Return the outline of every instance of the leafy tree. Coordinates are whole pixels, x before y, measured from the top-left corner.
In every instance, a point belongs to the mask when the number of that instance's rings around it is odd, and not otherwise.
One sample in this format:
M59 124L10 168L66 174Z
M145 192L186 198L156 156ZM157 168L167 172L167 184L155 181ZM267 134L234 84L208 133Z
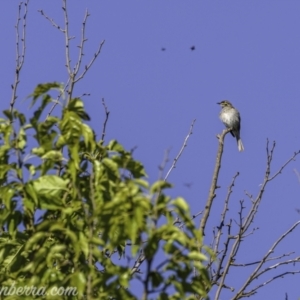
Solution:
M60 91L64 88L57 83L39 84L32 95L32 103L41 102L28 123L25 115L15 110L3 112L7 118L1 120L1 167L0 171L1 185L0 190L2 207L1 212L1 225L3 229L0 242L1 252L1 281L3 286L10 286L15 282L20 286L47 287L48 292L55 287L76 287L79 295L85 295L87 299L136 299L128 288L139 271L141 262L146 261L149 271L144 281L146 295L160 290L158 299L188 299L187 295L195 293L205 296L210 283L207 272L202 263L207 258L198 251L201 235L191 220L188 206L182 198L171 199L162 192L171 185L164 181L157 181L151 187L145 179L146 174L142 165L114 139L105 146L103 140L97 141L95 133L84 121L89 119L81 99L75 97L63 108L61 118L50 116L42 121L41 117L48 104L53 101L50 92L54 89ZM165 254L165 261L152 270L150 265L159 250ZM128 263L121 265L114 263L114 256L128 257ZM174 225L174 216L178 216L185 224L185 231ZM28 147L28 135L32 132L37 145L35 148ZM167 272L166 278L161 275L162 271ZM176 290L170 295L171 286ZM198 275L192 276L195 271Z
M15 299L19 292L24 300L43 295L45 299L62 299L140 299L134 288L137 283L143 289L142 299L208 299L208 295L217 300L224 289L231 289L234 293L232 299L239 299L253 295L263 286L280 277L300 272L291 270L272 275L270 280L253 285L261 276L281 266L299 263L299 257L285 259L286 254L276 257L271 256L278 244L299 225L299 221L282 234L259 261L241 265L235 260L241 252L241 243L255 230L251 228L266 188L299 153L295 152L289 160L273 175L270 170L275 144L270 147L267 142L267 164L263 183L256 197L247 194L252 204L247 212L244 202L240 201L240 218L235 227L228 214L231 196L238 173L234 176L224 203L219 226L209 229L206 222L212 213L213 202L217 195L218 182L225 137L230 130L225 130L218 136L219 144L215 168L207 202L202 212L191 215L186 201L180 197L173 199L165 191L172 186L167 180L183 152L192 133L194 120L180 150L166 176L152 184L147 181L147 175L141 162L134 159L133 151L126 150L117 140L105 141L106 129L109 113L103 98L105 116L101 137L97 139L97 133L86 123L90 118L81 98L74 96L74 87L86 74L100 53L105 41L101 42L93 57L86 65L82 67L84 46L86 41L85 28L89 13L84 16L78 61L71 65L68 24L67 1L62 0L65 24L61 26L43 12L39 11L65 38L66 54L67 83L63 85L56 82L39 84L30 96L31 102L31 114L29 118L15 108L18 86L25 56L26 42L26 21L29 1L19 5L17 24L17 55L15 76L9 110L3 111L4 117L0 119L0 199L1 203L0 218L0 269L1 295L8 299ZM257 266L241 287L232 287L226 283L227 275L232 268L252 266ZM213 239L208 248L202 239L213 231ZM194 219L201 214L200 229L195 226ZM267 264L276 259L275 265ZM22 7L25 13L21 19Z

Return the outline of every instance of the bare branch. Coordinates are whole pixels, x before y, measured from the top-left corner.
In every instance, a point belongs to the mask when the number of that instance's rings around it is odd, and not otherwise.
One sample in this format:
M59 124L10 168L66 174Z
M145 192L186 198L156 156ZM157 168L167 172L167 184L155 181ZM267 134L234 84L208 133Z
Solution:
M245 195L249 198L252 203L254 202L253 195L251 194L247 191L245 191Z
M187 145L188 140L191 135L193 132L194 122L195 124L196 119L194 119L191 124L190 129L187 136L186 137L182 146L178 154L175 158L172 165L168 171L164 179L165 182L168 178L173 169L176 168L177 161L178 161L184 150Z
M78 97L78 98L82 98L86 96L90 96L92 94L88 93L84 93L79 96ZM76 96L76 98L77 98L77 97Z
M20 32L19 25L20 27L21 16L22 2L19 4L18 9L17 21L15 26L16 34L16 62L15 77L14 82L11 87L12 87L12 95L10 103L10 112L12 113L15 102L17 98L17 88L20 81L20 73L24 63L26 50L26 25L28 9L29 0L27 0L24 4L24 14L22 20L22 36L20 40ZM20 47L20 42L21 44L21 50Z
M294 158L300 153L300 149L299 151L295 152L293 156L283 165L281 167L271 178L268 178L268 181L270 181L277 177L280 173L281 175L282 170L292 161L296 159Z
M51 18L45 14L43 10L38 10L39 13L44 17L56 28L63 33L64 33L64 29L60 28L62 27L58 25L54 20L54 19Z
M245 220L242 227L243 227L243 232L247 231L247 230L253 221L254 218L256 214L262 198L267 183L274 179L277 175L281 173L284 168L292 161L294 160L296 156L300 153L300 151L295 152L289 160L270 178L270 172L271 162L273 157L273 153L275 146L275 141L270 151L268 147L269 143L267 140L267 164L266 168L264 181L261 185L261 187L258 195L254 201L253 202L252 207Z
M105 112L105 119L103 124L103 128L102 132L101 141L103 141L104 144L104 138L106 134L106 127L110 112L108 110L107 106L106 106L104 98L102 98L102 102Z
M219 244L222 231L222 229L224 225L226 214L228 210L228 206L230 197L233 191L232 190L235 183L236 178L239 176L239 172L237 172L234 176L230 185L228 188L228 192L226 197L223 209L221 216L220 225L218 226L218 230L215 241L214 252L218 252L217 251L219 248Z
M60 97L63 97L65 92L66 92L67 88L68 88L69 82L70 79L68 78L67 84L65 86L62 92L61 90L55 101L54 102L54 103L46 117L47 120L48 118L51 114L56 106L61 103L58 101L62 98Z
M134 264L134 265L131 270L131 275L133 275L135 273L140 273L140 267L143 262L146 258L143 252L143 250L141 250L139 255L137 259Z
M260 288L265 286L271 282L279 278L283 278L286 275L292 274L292 275L300 273L300 270L296 270L298 271L290 271L284 272L271 278L265 282L262 283L250 291L248 292L243 293L242 297L238 298L233 298L236 299L241 299L243 297L248 297L256 293L256 291Z
M256 279L263 274L282 265L291 264L296 264L294 263L300 262L300 257L295 257L297 258L292 259L279 262L271 266L267 267L263 270L262 271L257 273L257 275L252 279ZM267 262L267 259L266 260Z
M86 65L84 70L81 74L80 76L75 79L74 78L74 83L75 83L82 79L93 64L96 59L100 53L103 45L104 45L105 41L104 39L100 44L97 51L95 52L93 57L89 63L90 64Z
M234 266L235 257L243 240L247 235L246 233L252 223L262 199L263 194L267 184L269 182L273 179L300 153L296 151L293 156L284 164L274 176L270 177L270 171L275 145L275 141L272 146L269 150L269 141L267 141L267 145L266 149L267 155L267 162L265 174L263 183L262 183L259 191L257 197L253 199L252 195L248 194L248 196L252 202L251 208L248 214L244 219L242 216L242 210L240 213L239 231L237 235L233 236L228 235L227 242L230 238L235 240L232 246L226 262L225 266L222 266L222 260L220 264L222 267L222 272L219 283L219 286L215 295L215 299L219 299L221 291L225 282L225 279L229 271L230 267ZM277 246L276 245L288 234L286 233L277 241L271 249L269 253L261 260L257 267L257 271L250 276L246 282L244 287L240 291L234 299L238 299L242 296L245 289L253 280L253 277L255 277L263 264L267 261L270 254L273 253L273 249ZM218 273L221 268L219 265L219 270L217 271L216 276L221 273ZM241 211L243 208L243 204L241 201ZM292 228L288 233L294 229ZM224 252L222 257L224 257Z
M86 10L86 11L82 25L82 29L81 42L79 46L79 55L78 60L74 68L74 74L77 74L80 68L82 60L82 58L84 54L83 49L84 51L84 43L88 40L85 37L85 30L87 19L90 15L88 12L88 10Z
M84 46L87 39L85 36L86 24L87 20L90 15L87 9L83 19L81 31L81 39L79 47L78 45L79 50L78 59L73 68L72 69L71 62L70 45L70 41L76 37L74 36L70 36L69 31L69 20L67 6L67 0L62 0L62 7L64 18L64 29L59 25L51 18L42 11L44 10L39 10L42 16L43 16L57 29L64 34L65 44L65 49L66 67L68 75L67 83L65 86L64 92L67 92L67 98L66 103L68 104L72 97L73 92L75 84L84 77L87 72L93 64L100 53L103 45L105 41L103 40L100 44L98 48L90 62L85 67L81 74L77 77L81 67L84 54ZM56 102L51 108L47 116L47 118L49 117L56 106L58 102ZM56 100L58 101L61 96L60 94Z
M180 221L182 220L178 217L175 218L177 219L174 219L173 225L175 225L179 224L178 227L179 228L183 228L185 223L186 222ZM202 211L198 212L197 214L193 215L192 216L191 220L193 220L199 216L204 212Z
M67 10L67 3L66 5L67 0L62 0L63 4L63 7L62 7L64 15L64 25L65 27L63 32L65 37L65 47L66 65L67 69L70 79L70 86L72 86L72 91L73 89L73 80L74 80L70 63L71 61L70 55L70 51L69 40L70 40L69 33L69 22ZM70 97L70 94L69 95Z
M212 204L213 200L216 196L215 191L217 188L217 184L218 176L221 165L221 160L223 152L224 144L224 140L227 133L230 132L230 127L229 129L225 129L218 137L219 141L219 145L216 162L214 171L211 185L208 198L205 206L204 213L203 217L202 217L200 225L200 229L203 235L205 235L204 231L208 219Z
M279 243L289 234L300 224L300 221L298 221L290 228L283 234L279 237L279 238L272 246L264 256L260 262L252 273L247 279L236 295L234 299L239 299L243 297L245 297L245 291L246 289L253 280L257 279L259 276L267 271L271 270L275 266L267 268L263 271L259 272L262 267L265 263L270 255L272 254ZM279 265L286 263L284 262L280 262ZM299 262L299 258L295 259ZM278 278L278 275L273 278ZM296 260L291 260L293 262ZM289 262L288 260L287 263Z
M224 285L225 278L228 272L223 270L221 274L221 270L223 269L223 264L227 255L229 248L229 244L231 240L231 231L232 221L231 219L228 225L226 225L228 230L227 236L228 236L224 244L224 249L220 260L219 263L216 273L214 275L214 282L213 280L212 284L217 284L219 278L222 278L218 285L219 285L220 291ZM232 262L232 259L230 258L229 257L228 261ZM219 298L214 298L217 299Z
M258 264L262 261L258 260L260 261L255 261L250 263L246 263L242 264L232 263L232 266L241 267L251 266L252 265ZM271 257L266 260L266 262L268 261L277 260L281 259L281 258L289 256L295 253L296 252L292 252L284 254L283 254L279 256L275 257Z
M193 220L203 213L203 211L200 211L196 214L192 215L191 221L192 220Z

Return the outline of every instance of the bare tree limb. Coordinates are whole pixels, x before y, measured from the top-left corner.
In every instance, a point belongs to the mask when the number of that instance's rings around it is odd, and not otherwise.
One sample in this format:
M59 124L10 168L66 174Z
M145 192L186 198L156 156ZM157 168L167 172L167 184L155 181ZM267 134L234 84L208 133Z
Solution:
M300 269L299 271L290 271L284 272L271 278L265 282L262 283L255 288L248 292L245 292L243 295L243 297L248 297L252 295L256 294L258 289L265 286L271 282L279 278L283 278L286 274L287 275L291 274L292 275L300 273Z
M63 33L64 33L64 29L60 28L62 27L58 25L54 20L54 19L51 18L45 14L43 10L38 10L39 13L44 17L56 28Z
M96 59L100 53L103 45L104 45L105 41L104 39L102 42L100 42L99 46L96 52L95 52L93 57L88 64L88 65L85 66L85 68L79 77L78 77L74 80L74 84L75 83L82 79L93 64ZM77 76L77 73L76 74Z
M223 209L221 216L220 224L218 228L218 230L215 241L214 252L217 252L218 248L219 250L219 246L220 238L222 233L222 229L224 225L226 214L228 211L228 206L230 197L233 191L232 190L235 183L236 178L239 176L239 172L237 172L234 176L230 185L228 188L228 192L226 197Z
M103 97L102 99L102 104L104 108L105 114L105 119L103 125L101 140L104 144L104 138L106 134L106 127L110 112L109 111L105 103L105 101Z
M246 294L245 291L246 289L250 284L252 282L264 273L274 268L275 268L275 266L271 266L260 272L259 272L262 267L269 257L274 251L278 244L289 234L300 224L300 221L298 221L289 228L285 233L281 235L268 251L264 256L260 262L252 273L247 279L236 295L233 299L235 300L240 299L248 295L248 291ZM299 256L295 259L284 262L279 262L277 266L280 265L292 262L300 262ZM275 276L271 281L280 277L282 277L282 274L281 275ZM263 286L264 285L259 285L259 287L258 287L251 291L256 291L258 288ZM287 273L282 273L284 274L291 274L291 272L285 272ZM295 272L297 273L300 272L300 271Z
M19 4L18 9L17 21L15 26L16 34L16 62L15 77L14 82L11 87L12 87L12 95L10 103L10 111L12 114L17 96L17 89L18 85L20 82L20 73L24 63L26 50L26 31L28 8L29 0L27 0L24 4L24 14L22 20L22 36L20 39L20 29L19 29L21 18L22 2ZM21 44L21 50L20 47L20 42Z
M214 171L211 185L208 198L205 207L203 216L201 220L200 227L200 229L203 235L205 235L204 230L205 232L205 227L208 219L212 204L213 200L216 196L215 191L217 187L217 183L219 172L221 165L221 160L223 152L224 146L224 140L227 133L230 132L230 128L228 129L224 129L222 133L218 136L219 142L219 146L216 161L215 167Z
M39 10L42 16L43 16L56 28L63 33L65 41L65 51L66 67L68 75L68 79L64 89L67 93L67 98L66 103L68 104L72 97L75 84L84 77L87 72L91 67L100 53L105 40L102 41L93 56L89 63L85 66L84 70L79 74L84 54L84 46L87 39L85 36L86 24L87 20L90 15L87 9L83 19L81 31L81 39L80 43L78 47L79 49L78 58L73 68L72 68L71 64L70 41L75 38L69 34L69 19L67 5L67 0L62 0L62 7L64 18L64 29L59 25L51 18L42 11L44 10ZM51 108L46 118L48 118L54 109L57 104L56 102ZM61 95L59 95L57 100L59 100Z
M178 161L184 150L187 145L188 140L191 135L192 135L193 131L194 124L196 121L196 119L194 119L191 124L190 129L179 152L173 161L172 165L168 171L164 179L165 182L168 178L173 169L176 168L177 161Z
M224 246L228 245L230 240L235 240L228 255L227 252L228 247L225 247L217 272L215 274L215 281L212 283L216 285L219 278L218 284L218 288L215 295L215 300L219 299L221 291L224 286L226 277L231 267L236 266L235 259L241 244L244 238L253 233L253 231L247 234L248 229L252 223L257 212L262 199L263 194L267 184L282 172L282 171L300 152L295 152L293 156L285 163L279 169L273 176L270 176L271 162L272 162L275 145L275 141L269 150L269 142L268 140L266 149L267 155L267 164L263 183L260 185L260 189L256 198L255 199L248 193L246 193L252 203L251 207L247 215L243 217L242 213L244 209L243 201L240 201L241 207L239 214L239 222L237 223L239 231L236 235L232 236L228 232L228 237ZM280 238L258 264L256 269L251 276L250 275L244 285L236 295L235 300L244 297L245 290L250 283L263 273L259 273L259 271L264 264L271 259L269 255L273 253L274 249L279 242L299 224L297 222L287 233L283 234ZM276 267L290 262L289 261L280 262ZM272 270L272 268L266 268L264 272ZM224 261L226 256L226 262L223 266ZM285 255L279 256L284 257Z
M143 250L141 250L139 255L137 259L134 264L134 265L131 270L131 275L133 275L135 273L139 273L140 271L140 267L143 262L146 258L144 254Z
M90 15L88 11L89 10L86 10L83 22L82 21L81 38L81 42L79 46L79 54L77 62L75 65L74 69L74 73L77 74L80 68L83 56L84 56L84 45L87 40L87 39L85 36L85 31L87 19Z
M251 266L252 265L258 264L262 261L258 260L260 261L256 261L249 263L245 263L241 264L233 263L232 266L241 267ZM295 253L296 252L291 252L289 253L280 255L280 256L275 257L271 257L266 260L267 261L278 260L284 257L290 256L291 255Z
M274 179L277 175L281 173L284 168L292 161L294 160L296 156L300 153L300 151L295 152L292 156L271 178L270 175L270 171L271 163L273 156L273 152L276 144L274 142L270 152L268 146L269 145L269 141L267 141L267 163L264 181L261 186L259 193L257 197L254 201L251 209L244 221L243 226L243 232L245 232L249 227L253 221L254 218L261 201L267 183Z
M49 112L46 117L47 120L48 118L52 113L55 107L59 104L60 104L60 100L64 95L65 91L66 91L69 84L69 77L67 81L67 82L62 92L61 90L59 94L57 97L54 102L54 103L51 108Z

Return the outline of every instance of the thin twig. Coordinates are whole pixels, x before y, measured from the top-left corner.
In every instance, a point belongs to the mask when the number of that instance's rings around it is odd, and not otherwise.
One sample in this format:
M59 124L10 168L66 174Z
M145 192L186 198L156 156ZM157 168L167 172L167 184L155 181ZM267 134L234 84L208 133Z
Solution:
M68 87L69 83L69 77L67 83L65 86L63 90L59 92L59 94L55 100L53 101L54 103L46 117L47 120L48 118L51 114L56 106L61 103L59 102L60 98L64 96L64 94L66 91Z
M143 250L141 250L139 255L134 264L134 265L131 270L131 275L133 275L135 273L139 273L140 271L140 267L143 262L146 258L144 254Z
M55 22L54 19L50 18L49 16L45 14L43 10L38 10L39 13L44 17L56 28L63 33L64 33L64 29Z
M262 283L250 291L248 292L244 292L241 296L240 298L233 298L236 299L240 299L246 297L248 297L255 294L258 289L265 286L271 282L279 278L283 278L286 275L292 274L290 275L299 274L300 272L300 270L296 270L298 271L287 271L273 277L265 282Z
M19 28L21 17L22 2L19 4L18 9L17 21L15 26L16 34L16 62L15 77L14 82L11 87L12 87L12 95L10 103L10 112L12 113L17 97L16 92L17 94L17 88L20 81L20 73L24 63L26 50L26 25L28 9L29 0L27 0L24 4L24 12L23 19L22 32L22 36L20 40L20 37ZM22 46L21 55L20 53L20 41Z
M236 264L238 263L232 263L232 266L240 267L244 267L258 264L262 261L260 259L259 261L255 261L250 263ZM278 260L284 257L290 256L291 255L295 253L296 252L291 252L289 253L280 255L280 256L275 257L271 257L266 260L267 261Z
M239 172L237 172L233 177L232 181L229 187L228 188L228 192L225 201L222 214L221 215L220 226L219 224L218 231L216 237L214 250L216 253L218 249L223 226L224 226L225 218L228 211L228 206L230 198L231 195L233 191L232 190L235 183L236 178L239 176Z
M75 83L82 79L93 64L96 59L100 53L103 45L104 45L105 41L104 39L99 45L98 49L97 50L94 54L93 58L91 60L88 65L85 66L85 68L81 74L82 75L80 75L75 79L74 77L74 83Z
M106 127L110 112L109 111L105 103L105 101L103 97L102 99L102 104L104 108L105 114L105 119L103 125L101 140L104 144L104 138L106 134Z
M196 119L194 119L191 124L190 129L187 136L186 137L182 146L178 154L175 158L172 164L172 165L166 175L164 179L165 182L168 178L173 169L176 167L177 162L182 154L184 150L187 145L188 140L191 135L193 132L194 122L195 124Z
M253 279L257 279L258 278L263 274L282 265L290 264L294 264L298 262L300 262L300 257L296 257L296 258L279 262L271 266L267 267L263 270L257 273L253 278ZM269 261L269 259L264 260L267 261Z
M278 244L289 234L300 224L300 220L299 222L294 223L285 233L280 236L277 240L271 247L264 256L260 262L252 273L247 279L236 295L234 299L236 300L241 298L245 296L244 295L246 289L249 285L254 280L259 276L269 270L268 268L262 272L259 272L262 267L269 257L274 251ZM285 262L281 262L282 265Z
M84 47L84 45L87 40L85 36L85 30L87 19L90 15L87 9L86 11L82 25L82 28L81 33L82 31L81 40L81 44L77 47L79 47L79 54L77 62L74 68L74 74L77 74L80 68L83 56L84 56L84 51L83 53Z
M220 260L218 266L217 270L215 274L215 279L213 283L213 284L217 284L219 278L223 278L224 276L224 269L222 274L221 275L221 271L223 268L223 262L224 262L228 252L229 248L229 244L232 238L231 237L231 232L232 220L230 220L228 225L226 225L228 230L227 236L228 236L224 244L224 249ZM224 280L221 280L220 284L219 282L219 288L222 288L224 284ZM231 258L230 261L232 261ZM214 298L217 299L219 298Z
M267 183L276 178L289 163L294 160L297 155L299 155L300 151L295 152L289 160L271 177L268 176L270 176L270 172L271 162L273 157L273 153L275 146L275 141L270 151L269 152L268 143L267 141L267 164L264 181L262 185L261 186L259 193L257 197L254 201L252 207L243 224L243 231L246 232L250 225L251 225L256 214L262 198Z
M295 157L300 153L300 149L299 151L296 151L292 157L283 165L281 167L273 176L268 179L268 181L270 181L277 177L288 164L295 159Z

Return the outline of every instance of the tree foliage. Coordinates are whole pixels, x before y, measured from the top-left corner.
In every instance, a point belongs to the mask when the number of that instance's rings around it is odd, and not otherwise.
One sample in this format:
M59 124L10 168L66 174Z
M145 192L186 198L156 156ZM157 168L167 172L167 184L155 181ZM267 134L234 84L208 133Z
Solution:
M63 25L59 24L42 10L38 12L65 37L65 64L67 76L65 85L54 82L39 84L30 96L31 102L30 117L15 109L18 88L26 50L26 24L29 0L19 4L16 26L16 62L9 110L4 111L0 123L0 299L4 295L6 299L16 299L17 289L29 287L29 293L21 293L22 299L42 298L51 299L139 299L208 299L208 295L213 299L217 300L224 296L224 290L231 291L230 298L236 300L255 295L258 290L279 278L300 273L298 267L300 259L293 251L274 255L278 245L300 225L300 221L296 222L271 245L266 253L257 259L245 262L244 241L257 230L255 220L267 188L300 153L296 151L275 173L271 168L275 146L267 141L265 173L256 196L245 190L246 199L239 200L238 218L231 213L232 194L239 172L233 177L227 192L218 224L211 225L208 221L215 214L213 204L218 197L219 177L226 136L231 129L225 129L218 137L219 142L215 166L207 200L199 212L191 216L187 202L180 197L173 199L167 195L166 190L172 187L167 180L184 151L194 126L194 119L180 150L163 179L149 184L143 164L133 158L133 150L128 151L116 140L104 141L109 112L102 98L105 114L101 138L87 123L90 119L81 98L75 96L74 88L90 69L100 53L105 41L100 42L93 56L84 64L84 51L87 40L85 33L86 23L90 15L87 10L82 22L77 61L71 60L71 41L75 38L69 34L70 19L68 15L67 0L62 0ZM241 268L249 273L240 286L231 277L240 275ZM200 228L195 228L194 219L201 215ZM204 246L203 235L210 241L209 247Z
M78 98L73 99L62 109L60 118L51 116L42 121L43 113L48 104L52 102L51 91L64 88L56 83L39 84L31 96L33 105L37 106L28 122L25 115L16 110L3 112L7 118L0 119L0 181L0 195L1 204L0 219L2 230L0 241L1 261L0 280L3 286L27 286L44 287L48 290L54 287L77 287L78 294L74 299L85 297L89 299L138 299L128 287L136 280L141 281L149 295L155 292L155 299L189 299L189 295L197 294L205 296L210 286L208 275L202 263L207 258L198 250L202 240L201 235L192 222L187 203L181 198L172 199L163 193L171 185L164 181L158 181L151 185L147 181L143 165L134 159L131 152L126 150L115 139L105 145L103 140L97 141L95 131L84 122L90 118L85 111L83 101ZM165 258L159 265L153 266L152 261L159 252ZM178 216L185 225L184 230L174 225L174 220ZM146 262L147 272L142 273L139 266L142 261ZM126 263L115 263L121 257L126 258ZM35 141L29 141L32 135Z

